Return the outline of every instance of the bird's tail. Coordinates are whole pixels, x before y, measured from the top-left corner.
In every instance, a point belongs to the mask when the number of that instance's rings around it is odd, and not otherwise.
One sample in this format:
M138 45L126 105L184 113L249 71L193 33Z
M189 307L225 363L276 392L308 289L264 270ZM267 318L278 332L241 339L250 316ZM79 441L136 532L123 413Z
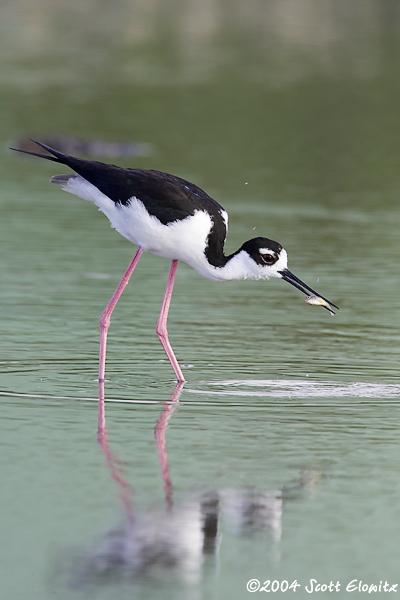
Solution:
M58 151L38 141L31 139L31 141L38 145L48 152L50 154L44 154L13 148L9 148L12 150L34 156L42 158L56 162L65 164L65 155Z
M92 161L71 156L54 149L39 141L31 140L50 154L45 154L37 153L26 150L12 149L26 154L31 155L65 165L74 171L84 179L99 189L102 193L111 197L117 196L117 201L127 196L124 173L127 171L117 166L96 161ZM50 181L65 186L74 175L56 175Z

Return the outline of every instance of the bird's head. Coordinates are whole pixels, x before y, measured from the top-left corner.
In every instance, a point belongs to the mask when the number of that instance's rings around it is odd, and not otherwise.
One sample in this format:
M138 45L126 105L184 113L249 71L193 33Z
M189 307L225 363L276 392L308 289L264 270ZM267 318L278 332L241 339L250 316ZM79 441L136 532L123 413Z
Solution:
M269 239L261 237L257 237L245 242L240 249L238 253L247 263L247 267L250 272L249 277L256 279L269 279L275 277L282 278L281 271L287 268L287 255L286 251L279 243Z
M288 260L286 250L277 242L266 238L258 237L245 242L237 253L245 260L248 273L247 277L254 279L269 279L274 277L283 279L295 287L308 296L311 294L315 295L337 308L335 304L329 301L307 285L290 271L288 270L287 265Z

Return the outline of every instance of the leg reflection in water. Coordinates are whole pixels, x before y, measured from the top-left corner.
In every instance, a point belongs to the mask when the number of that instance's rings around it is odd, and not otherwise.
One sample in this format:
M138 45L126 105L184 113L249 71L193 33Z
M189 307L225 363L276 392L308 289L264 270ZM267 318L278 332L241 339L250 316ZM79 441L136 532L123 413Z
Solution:
M168 401L164 403L164 406L161 415L156 424L154 430L160 467L163 480L166 504L168 509L172 509L172 485L169 473L169 467L166 446L166 441L165 436L168 422L179 403L179 398L181 394L184 383L178 383L175 388L173 393Z
M106 463L110 471L112 477L117 484L119 489L119 495L128 514L132 512L132 506L131 497L133 490L126 481L123 475L123 470L119 465L119 461L112 453L109 446L105 420L105 404L104 381L99 381L98 424L98 441L106 458ZM156 423L154 430L159 461L164 488L166 505L168 509L172 509L172 484L170 478L165 436L168 422L179 403L179 398L181 394L184 383L178 383L168 401L164 402L162 413Z

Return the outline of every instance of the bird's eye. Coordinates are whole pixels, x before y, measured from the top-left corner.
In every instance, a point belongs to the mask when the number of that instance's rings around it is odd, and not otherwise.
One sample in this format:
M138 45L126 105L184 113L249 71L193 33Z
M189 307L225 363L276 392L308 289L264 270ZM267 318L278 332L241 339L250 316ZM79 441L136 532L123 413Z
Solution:
M277 260L276 259L275 255L270 253L265 253L267 254L262 254L262 260L263 260L265 264L270 265L275 264L273 263Z

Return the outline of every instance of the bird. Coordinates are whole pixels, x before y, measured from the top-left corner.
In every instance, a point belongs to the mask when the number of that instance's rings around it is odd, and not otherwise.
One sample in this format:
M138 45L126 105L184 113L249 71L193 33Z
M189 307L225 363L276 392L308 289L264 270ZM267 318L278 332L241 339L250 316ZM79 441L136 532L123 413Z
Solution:
M52 176L50 182L59 184L63 190L93 203L108 217L112 227L138 248L125 273L100 318L99 382L105 381L107 335L112 313L144 251L172 261L156 329L157 334L179 383L185 382L184 375L170 343L167 328L167 319L179 260L185 262L206 278L214 281L283 279L306 295L313 294L337 308L338 306L317 293L289 270L287 253L280 243L264 237L257 237L246 241L237 251L225 256L224 249L228 225L228 215L223 207L198 186L177 176L155 170L122 167L111 164L74 157L63 153L39 141L31 140L48 154L11 148L13 150L55 162L71 169L73 173Z

